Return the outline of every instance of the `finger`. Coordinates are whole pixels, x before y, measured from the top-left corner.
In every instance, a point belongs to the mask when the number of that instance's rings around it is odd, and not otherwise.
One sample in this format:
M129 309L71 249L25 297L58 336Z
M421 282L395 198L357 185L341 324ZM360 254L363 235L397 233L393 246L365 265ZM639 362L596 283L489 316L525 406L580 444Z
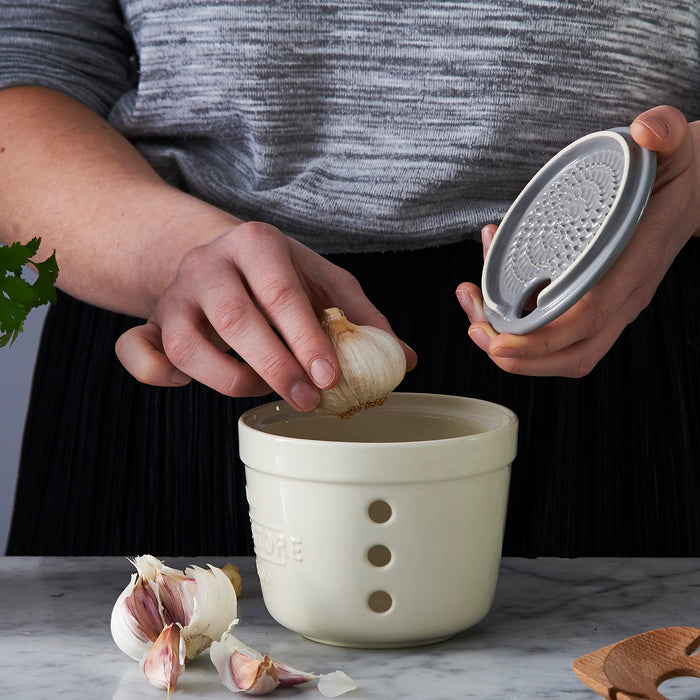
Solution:
M639 295L631 294L623 304L610 313L603 311L597 297L605 295L599 291L590 293L564 314L549 324L526 335L498 334L485 319L477 286L464 282L457 290L462 296L460 302L471 315L472 324L468 331L470 338L482 350L502 369L509 372L534 376L556 376L579 377L589 373L600 359L609 349L622 331L645 304L639 302ZM467 294L470 298L471 307L463 302Z
M269 386L299 411L308 412L316 407L320 398L319 391L290 350L271 327L267 319L249 296L249 292L238 275L227 265L224 270L217 272L218 284L197 289L197 303L217 333L247 364ZM315 371L313 360L309 360L309 372ZM324 334L325 342L331 343Z
M273 390L251 367L224 352L212 342L209 324L199 308L182 300L168 298L167 311L159 321L161 328L162 345L169 361L180 370L197 381L225 395L235 397L259 396L268 394Z
M318 299L322 308L335 306L343 310L348 320L357 325L368 325L387 331L395 337L402 347L406 357L407 371L414 369L417 363L417 354L403 339L397 336L388 320L367 297L357 279L350 273L324 259L323 264L315 266L316 272L313 279L310 283L315 291L311 295ZM329 290L326 294L320 290Z
M633 137L640 146L656 152L658 157L655 191L674 178L682 171L691 166L694 155L694 151L691 132L685 116L676 108L668 106L659 106L646 111L638 116L632 123L630 128Z
M468 334L471 339L480 349L488 354L493 340L498 337L497 332L487 323L475 323L470 326L468 330ZM495 361L499 358L491 358Z
M483 299L479 288L472 283L466 282L459 285L456 290L456 295L460 304L467 315L471 324L468 330L468 333L473 342L484 352L488 352L492 342L499 335L489 323L485 315L483 308Z
M118 358L127 371L139 381L145 384L167 387L181 386L191 382L191 377L185 374L172 364L165 354L163 348L160 328L151 321L143 325L131 328L119 337L115 345L115 351Z
M464 310L471 324L483 322L488 323L483 308L483 299L480 289L475 284L468 282L463 282L456 288L455 293L462 309Z
M686 118L678 109L667 105L663 105L647 110L635 118L630 127L634 139L642 147L656 152L663 157L669 156L682 149L686 142L689 130Z
M492 339L487 352L494 358L525 358L529 359L550 358L568 348L577 346L602 334L606 336L606 329L624 319L623 328L635 317L640 309L632 310L633 303L639 296L633 291L623 287L617 296L612 289L618 286L615 279L609 285L602 285L588 293L572 307L556 319L544 326L524 335L503 333ZM614 330L616 338L622 328Z
M548 355L539 357L514 356L510 357L489 353L491 360L504 371L516 374L532 376L556 376L572 378L579 378L587 375L592 371L600 360L609 350L627 324L626 320L615 318L598 334Z
M493 224L485 225L481 230L481 236L483 252L483 257L485 258L492 243L494 237L497 231L497 226Z
M511 358L533 358L549 356L594 334L605 320L605 315L599 308L594 316L591 307L595 310L595 304L591 300L591 293L561 316L543 327L524 335L505 333L498 334L490 325L483 309L483 300L479 287L466 281L457 287L456 294L460 304L470 320L471 325L468 331L471 338L480 348L494 357ZM594 297L602 296L599 290Z
M524 373L542 375L555 373L555 368L566 372L565 376L578 376L593 362L596 350L605 353L627 324L631 322L646 304L653 293L647 287L629 291L624 285L624 274L615 276L607 281L607 287L595 287L575 305L561 316L543 327L524 335L498 334L487 322L479 302L478 288L468 283L461 284L458 290L468 289L473 305L469 334L473 341L498 364L509 371L518 371L522 368ZM581 367L577 366L576 354L583 350L587 356L580 360ZM615 300L615 307L606 306L605 298ZM566 353L571 348L575 348L574 353Z
M256 303L256 309L249 309L245 322L245 332L259 333L279 354L280 369L284 374L292 371L290 361L294 360L294 372L298 375L297 364L318 388L325 389L334 385L340 377L340 368L332 343L321 327L315 311L309 299L309 292L303 286L299 272L292 262L292 250L286 239L273 229L268 234L268 241L262 240L260 233L253 238L242 238L237 243L237 259L255 259L255 268L239 266L239 271ZM243 355L242 338L237 334L238 351ZM270 326L277 331L285 342L281 343ZM234 319L237 326L240 319Z

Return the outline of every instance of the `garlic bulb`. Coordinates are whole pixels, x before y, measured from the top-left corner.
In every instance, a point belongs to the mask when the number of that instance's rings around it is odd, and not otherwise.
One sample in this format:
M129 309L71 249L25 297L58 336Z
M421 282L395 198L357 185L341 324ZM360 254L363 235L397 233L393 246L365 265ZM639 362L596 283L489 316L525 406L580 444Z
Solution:
M141 663L142 673L155 685L172 690L185 664L209 647L214 640L218 640L237 615L237 598L232 582L222 570L212 566L207 570L195 566L189 567L183 572L169 567L150 555L135 557L132 562L137 570L113 607L111 618L111 630L114 641L123 652Z
M321 413L349 417L363 408L382 404L404 377L406 370L406 357L400 344L390 333L371 326L358 326L348 321L343 312L337 308L330 308L323 311L321 324L332 343L340 364L341 376L336 385L330 389L322 391L317 411Z

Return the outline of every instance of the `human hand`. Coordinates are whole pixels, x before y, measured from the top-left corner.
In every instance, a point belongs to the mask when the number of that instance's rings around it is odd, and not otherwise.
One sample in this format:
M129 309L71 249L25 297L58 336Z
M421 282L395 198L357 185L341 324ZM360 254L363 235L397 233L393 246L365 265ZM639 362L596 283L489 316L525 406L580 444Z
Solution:
M184 256L174 280L164 291L146 324L130 329L118 339L115 350L124 367L141 382L161 386L178 386L194 379L226 395L238 397L264 395L274 390L299 411L313 411L319 400L319 390L334 386L341 373L330 341L319 325L316 315L329 306L338 306L357 324L375 326L391 332L388 322L364 295L356 278L268 224L248 221L206 245L196 247ZM416 364L415 353L404 345L409 369ZM235 359L225 351L231 347L242 359Z
M631 125L632 136L639 145L657 153L657 173L650 200L638 227L625 249L601 280L571 308L547 325L526 335L498 334L485 319L481 292L475 284L461 283L455 292L470 321L469 336L502 370L523 375L580 377L589 373L612 346L622 331L650 302L660 282L679 251L693 235L698 235L700 224L700 122L688 123L682 114L672 106L658 106L638 116ZM481 231L485 254L496 231L496 226L488 225Z

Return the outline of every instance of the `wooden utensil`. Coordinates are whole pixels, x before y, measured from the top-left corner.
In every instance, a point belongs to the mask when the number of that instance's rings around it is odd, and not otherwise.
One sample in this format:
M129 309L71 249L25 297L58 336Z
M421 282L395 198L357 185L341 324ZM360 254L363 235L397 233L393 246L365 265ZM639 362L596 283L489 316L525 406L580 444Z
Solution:
M700 646L700 629L689 627L672 627L649 631L629 638L603 648L576 659L572 664L574 671L581 681L601 696L610 700L667 700L657 688L668 679L680 676L700 677L700 654L694 655Z

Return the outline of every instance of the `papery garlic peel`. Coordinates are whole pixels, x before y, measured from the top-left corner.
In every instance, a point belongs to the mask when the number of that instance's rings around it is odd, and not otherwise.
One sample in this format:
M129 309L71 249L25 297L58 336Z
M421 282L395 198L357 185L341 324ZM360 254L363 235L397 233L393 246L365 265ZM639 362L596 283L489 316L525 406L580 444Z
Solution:
M403 348L393 335L381 329L371 326L359 326L351 323L340 309L334 307L322 311L321 324L332 343L340 365L341 377L332 389L322 390L319 404L316 410L320 413L349 417L362 409L382 404L404 377L406 370L406 358Z
M189 567L183 572L169 567L150 555L136 557L132 562L137 570L113 607L111 618L111 630L114 641L121 650L135 660L144 661L165 629L176 624L185 651L183 663L189 661L210 646L213 640L218 640L237 616L237 597L232 583L222 570L212 566L207 570L196 566ZM168 639L160 641L163 645L160 656L156 651L148 664L149 674L155 679L166 674L177 682L177 675L165 668L158 670L155 665L159 658L163 666L174 662L175 655L172 649L174 631L170 631Z

